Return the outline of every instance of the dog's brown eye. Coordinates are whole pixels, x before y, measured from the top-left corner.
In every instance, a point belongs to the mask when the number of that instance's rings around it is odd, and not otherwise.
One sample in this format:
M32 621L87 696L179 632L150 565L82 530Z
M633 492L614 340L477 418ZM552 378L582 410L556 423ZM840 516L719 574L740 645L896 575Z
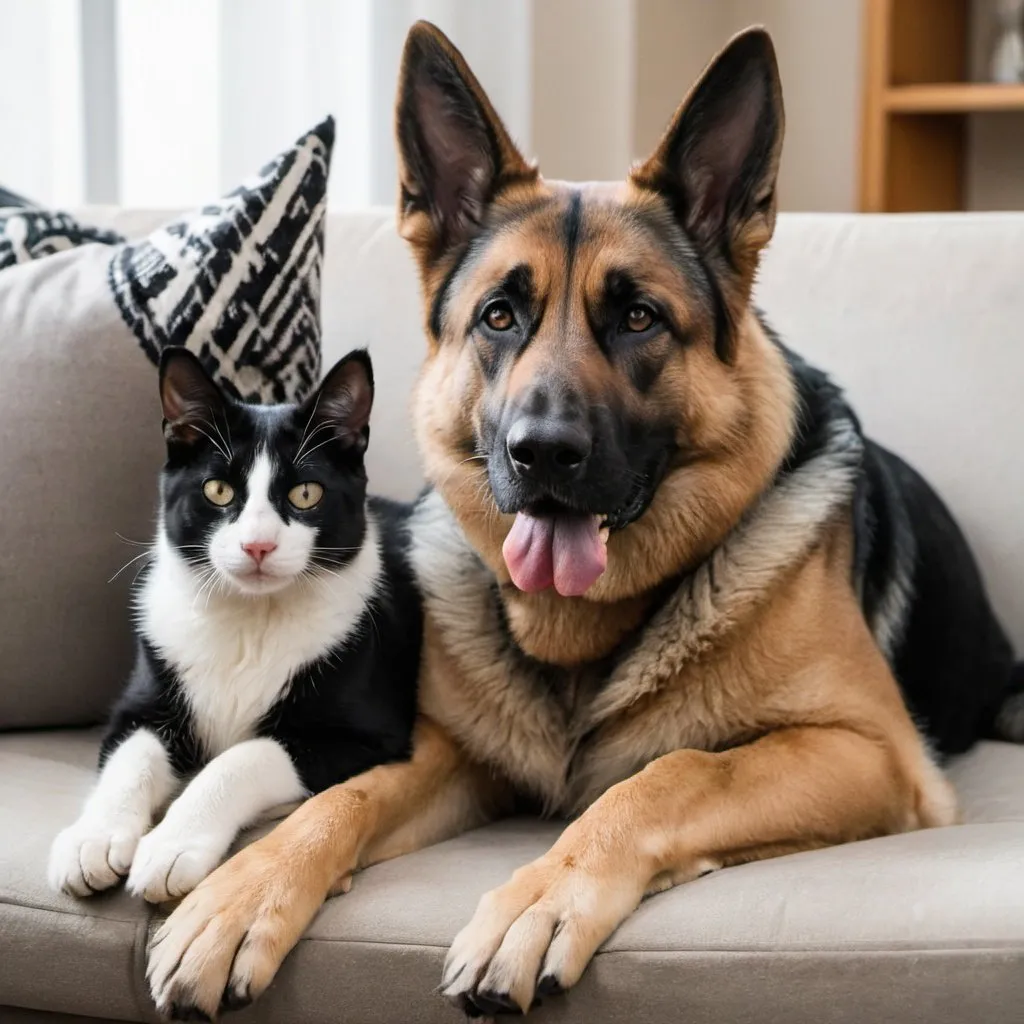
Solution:
M496 303L488 307L484 314L484 319L487 325L493 330L501 332L511 329L515 323L515 319L510 307L504 303Z
M627 310L624 322L625 329L632 332L643 332L649 329L655 323L655 317L653 313L647 306L639 305L634 305Z

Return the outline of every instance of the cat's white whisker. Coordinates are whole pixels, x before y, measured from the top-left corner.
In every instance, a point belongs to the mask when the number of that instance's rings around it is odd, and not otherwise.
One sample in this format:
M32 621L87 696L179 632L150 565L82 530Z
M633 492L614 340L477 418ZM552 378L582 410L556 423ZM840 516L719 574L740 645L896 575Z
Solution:
M124 543L138 547L143 547L150 548L152 545L152 541L141 541L129 538L114 530L115 537Z
M334 438L330 437L325 440L320 442L311 448L303 455L301 459L296 459L294 465L295 463L296 468L306 462L316 451L330 443Z
M300 440L299 454L301 454L302 446L306 439L310 426L314 420L322 398L323 392L319 391L314 402L313 408L303 430Z
M212 420L204 420L203 422L210 426L216 433L218 438L221 443L217 448L224 456L227 462L230 463L233 453L231 446L225 439L216 420L215 413ZM226 416L224 421L227 423Z
M219 575L218 570L214 567L210 567L199 575L197 582L197 589L192 602L191 611L195 612L197 604L207 586Z
M207 432L200 427L197 423L193 422L191 425L196 431L208 439L215 449L223 456L226 461L230 463L231 459L230 453L225 450L218 441ZM203 422L209 422L204 420Z
M324 431L332 431L337 425L337 420L325 420L318 424L314 430L304 437L296 454L293 458L293 463L297 466L301 463L305 447L320 433Z
M225 428L227 432L227 447L233 452L234 450L230 424L230 420L225 413L224 420Z
M148 549L130 559L115 572L107 581L108 584L113 582L123 572L132 565L142 559L149 557L153 557L156 552L152 549Z

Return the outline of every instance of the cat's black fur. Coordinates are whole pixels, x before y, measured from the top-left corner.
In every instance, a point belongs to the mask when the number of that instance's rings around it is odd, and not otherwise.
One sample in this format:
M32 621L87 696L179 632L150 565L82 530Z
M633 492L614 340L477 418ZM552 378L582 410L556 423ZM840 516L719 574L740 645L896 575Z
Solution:
M168 458L161 476L161 514L167 540L201 572L206 568L205 540L233 511L212 505L203 495L204 480L225 479L240 495L233 508L243 506L246 473L259 447L270 451L281 466L289 467L303 440L318 430L300 474L285 472L275 481L270 500L283 519L299 515L318 531L317 544L329 551L314 555L313 563L328 572L337 572L352 561L365 539L367 506L376 521L382 561L381 585L344 643L298 671L281 697L255 726L254 736L273 738L285 748L308 792L315 793L376 765L409 757L416 709L416 685L422 628L419 598L407 559L407 506L367 496L363 458L369 434L367 420L372 399L372 368L366 352L352 352L333 369L317 393L304 404L263 407L243 404L227 397L204 372L197 359L184 349L167 349L160 366L166 416L169 391L176 392L177 414L164 419ZM166 747L176 774L192 774L211 758L196 732L192 711L173 669L140 633L136 661L129 684L114 708L101 750L100 763L131 733L143 726L157 734ZM311 477L324 487L324 496L315 508L298 513L285 498L291 486ZM353 374L369 389L366 406L338 419Z

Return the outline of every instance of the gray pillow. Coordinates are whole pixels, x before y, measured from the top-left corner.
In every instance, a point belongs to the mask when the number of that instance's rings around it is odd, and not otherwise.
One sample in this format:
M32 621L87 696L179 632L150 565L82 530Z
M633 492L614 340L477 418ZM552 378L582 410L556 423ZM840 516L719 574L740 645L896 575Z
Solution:
M318 381L320 366L319 304L327 175L334 126L327 120L229 196L133 242L89 228L64 215L26 207L0 210L0 499L0 728L90 724L102 719L131 667L130 585L152 535L157 473L162 460L161 421L153 363L167 344L184 344L197 352L211 371L237 396L275 402L300 398Z

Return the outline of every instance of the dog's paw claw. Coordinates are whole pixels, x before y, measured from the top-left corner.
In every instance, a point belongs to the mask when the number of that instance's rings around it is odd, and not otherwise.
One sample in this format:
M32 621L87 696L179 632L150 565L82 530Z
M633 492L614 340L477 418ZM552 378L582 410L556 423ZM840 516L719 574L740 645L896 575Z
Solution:
M469 998L476 1007L484 1014L488 1016L494 1016L512 1014L522 1015L522 1010L507 993L496 992L492 990L487 990L469 993Z
M537 986L537 992L543 996L555 996L563 994L565 990L560 981L554 974L547 974L540 979Z
M224 994L221 1005L222 1009L227 1010L237 1010L242 1009L250 1005L254 1001L247 984L245 985L229 987Z
M170 1015L171 1019L181 1021L200 1021L210 1023L213 1019L201 1009L191 1004L177 1003L172 1003L170 1010Z
M476 1019L485 1016L484 1011L479 1008L464 994L455 1001L456 1007L464 1013L467 1018Z

